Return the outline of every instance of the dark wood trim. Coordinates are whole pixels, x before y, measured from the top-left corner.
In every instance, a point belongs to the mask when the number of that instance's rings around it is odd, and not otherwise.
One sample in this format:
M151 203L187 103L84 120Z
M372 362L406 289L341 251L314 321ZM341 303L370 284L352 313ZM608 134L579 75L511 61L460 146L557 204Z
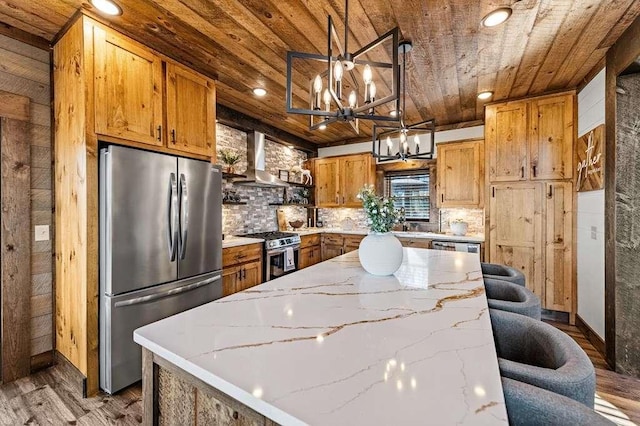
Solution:
M3 91L0 91L0 117L4 117L10 119L28 122L30 117L30 98Z
M50 42L44 38L27 32L0 21L0 33L6 36L30 45L44 50L50 50L51 46Z
M217 122L246 132L253 131L258 131L279 142L287 145L291 145L295 148L313 154L312 156L317 156L317 152L318 146L313 143L285 131L272 126L263 122L259 119L255 118L234 110L228 107L218 103L216 109L216 116Z
M30 368L31 374L48 367L52 366L54 363L54 352L55 351L51 350L37 355L31 356L30 363Z
M594 347L604 356L606 352L605 347L605 343L595 331L581 318L579 314L576 314L576 326L585 336Z
M606 361L615 371L616 361L615 338L616 317L615 304L616 276L616 158L617 143L616 136L616 118L617 114L616 97L617 76L629 66L634 60L640 56L640 18L637 18L631 26L626 30L609 50L606 55L605 118L605 129L606 133L605 156L605 337Z
M30 217L31 203L31 166L29 135L29 122L5 117L0 117L0 148L1 166L0 193L2 208L1 220L2 231L0 235L1 285L0 293L1 313L1 376L4 383L29 375L30 371L31 299L31 221ZM21 107L29 104L29 98L11 97L9 106Z

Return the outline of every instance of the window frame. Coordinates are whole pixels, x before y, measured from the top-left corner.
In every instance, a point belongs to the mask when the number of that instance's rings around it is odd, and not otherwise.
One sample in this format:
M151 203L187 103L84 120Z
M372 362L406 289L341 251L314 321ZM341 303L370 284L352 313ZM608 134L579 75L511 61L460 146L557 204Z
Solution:
M434 223L434 218L438 217L438 210L436 206L437 198L433 196L436 192L435 179L436 178L435 171L436 168L434 163L433 167L427 167L416 169L405 169L385 171L383 179L383 192L386 197L391 197L389 177L394 176L428 175L429 185L429 192L428 199L429 205L428 214L429 218L406 218L406 222Z

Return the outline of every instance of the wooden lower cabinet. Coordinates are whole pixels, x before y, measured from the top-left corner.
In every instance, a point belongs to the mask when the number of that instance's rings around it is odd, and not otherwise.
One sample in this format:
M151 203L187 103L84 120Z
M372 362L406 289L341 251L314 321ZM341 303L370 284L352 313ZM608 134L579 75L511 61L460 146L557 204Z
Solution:
M262 243L231 247L223 249L223 296L227 296L247 289L262 283L263 279L262 250Z
M343 253L346 253L360 249L359 248L360 242L364 239L365 235L348 235L348 234L343 236L344 241L343 244Z
M422 238L421 238L398 237L403 247L422 248L427 249L431 249L431 240Z
M523 272L526 278L527 287L540 297L543 308L567 312L573 312L573 267L574 263L573 242L573 186L571 182L524 182L508 184L495 184L490 187L489 238L489 262L509 265Z
M299 269L303 269L310 266L314 265L322 261L321 248L320 244L315 246L307 247L300 249L299 260Z

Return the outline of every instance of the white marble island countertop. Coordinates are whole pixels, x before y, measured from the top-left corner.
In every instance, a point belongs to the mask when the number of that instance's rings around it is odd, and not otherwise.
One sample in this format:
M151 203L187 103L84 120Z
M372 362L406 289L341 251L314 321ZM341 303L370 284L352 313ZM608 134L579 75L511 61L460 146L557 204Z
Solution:
M377 277L367 274L359 264L357 251L347 254L138 329L133 335L136 342L208 384L280 424L344 425L439 424L508 424L478 255L466 253L405 248L403 267L391 277Z
M485 239L483 234L468 234L463 236L459 236L447 233L421 232L417 231L395 231L391 232L397 237L416 238L427 239L439 241L484 243ZM301 228L290 232L296 233L302 236L320 233L337 233L342 234L365 235L369 233L368 229L357 228L353 229L333 228L326 227L328 228Z

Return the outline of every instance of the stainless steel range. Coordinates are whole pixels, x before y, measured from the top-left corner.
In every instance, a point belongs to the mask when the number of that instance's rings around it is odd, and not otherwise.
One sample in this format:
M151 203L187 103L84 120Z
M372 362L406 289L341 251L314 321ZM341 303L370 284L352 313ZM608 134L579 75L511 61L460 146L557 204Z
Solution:
M264 279L267 281L293 272L298 269L299 261L300 237L298 234L275 231L271 232L266 232L241 235L245 237L265 239L264 247L263 262Z

